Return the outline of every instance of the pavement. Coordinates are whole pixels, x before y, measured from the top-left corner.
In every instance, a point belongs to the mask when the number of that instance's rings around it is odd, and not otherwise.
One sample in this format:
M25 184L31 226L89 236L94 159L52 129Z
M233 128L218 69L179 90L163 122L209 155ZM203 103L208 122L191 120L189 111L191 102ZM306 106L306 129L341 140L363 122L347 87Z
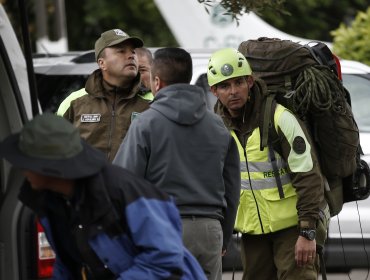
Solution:
M370 275L367 270L357 269L355 270L351 270L348 274L346 273L327 273L327 280L370 280ZM242 272L238 271L234 273L234 279L233 276L233 272L224 272L222 278L222 280L241 280L242 278ZM318 280L322 280L321 274L318 279Z

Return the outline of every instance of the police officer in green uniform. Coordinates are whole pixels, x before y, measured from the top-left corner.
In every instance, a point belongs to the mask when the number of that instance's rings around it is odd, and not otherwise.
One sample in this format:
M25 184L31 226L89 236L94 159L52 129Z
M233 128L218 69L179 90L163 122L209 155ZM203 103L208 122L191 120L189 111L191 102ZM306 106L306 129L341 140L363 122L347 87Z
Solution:
M113 29L102 33L95 43L95 56L99 69L95 70L88 78L84 88L71 93L67 98L63 100L58 109L57 114L64 117L72 123L79 129L81 137L91 145L104 153L109 161L113 160L119 147L129 128L133 119L139 114L149 108L149 103L153 98L152 94L141 90L141 76L139 70L139 64L137 55L135 50L143 46L143 41L137 37L132 37L120 29Z
M267 91L266 85L262 80L256 79L252 76L252 70L245 57L235 49L227 48L214 52L209 61L207 77L212 92L218 99L214 109L222 118L238 145L241 165L241 176L242 180L240 201L235 225L235 229L242 234L242 259L244 271L242 279L259 280L288 279L292 280L303 279L318 279L319 263L316 247L316 235L325 236L325 227L321 220L325 221L322 209L327 212L327 206L324 198L323 179L313 146L305 128L293 114L284 107L277 104L273 118L274 126L279 138L280 153L268 148L260 149L260 139L259 122ZM275 157L276 169L272 167L272 162ZM277 178L281 181L280 189L278 186ZM273 173L277 170L278 178Z

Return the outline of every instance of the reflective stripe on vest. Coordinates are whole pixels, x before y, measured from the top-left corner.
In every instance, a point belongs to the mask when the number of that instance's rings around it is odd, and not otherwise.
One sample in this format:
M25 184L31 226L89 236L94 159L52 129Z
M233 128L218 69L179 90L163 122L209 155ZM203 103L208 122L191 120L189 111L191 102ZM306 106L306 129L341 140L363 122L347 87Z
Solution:
M273 232L296 225L298 221L296 206L297 199L296 192L291 183L289 175L287 172L286 164L279 154L275 152L276 159L284 193L284 199L280 198L271 163L269 158L268 147L260 152L260 137L259 128L256 128L248 139L246 146L246 150L248 161L248 170L246 167L246 160L244 156L244 150L234 131L230 131L237 144L240 156L242 187L240 200L235 225L236 230L243 233L258 234ZM275 124L285 108L278 106L275 113L274 119ZM256 203L258 204L258 214Z
M65 113L70 107L71 102L76 99L80 97L88 94L85 89L86 88L81 88L80 90L73 92L66 98L63 100L58 109L56 113L56 114L60 116L64 116ZM143 94L138 94L139 97L143 99L148 101L152 101L154 98L152 92L148 92Z
M154 97L153 93L150 91L148 92L147 92L143 94L138 94L139 97L145 100L149 101L153 101Z
M271 189L276 187L276 180L273 172L272 167L270 162L249 162L248 165L251 176L252 186L254 190L263 189ZM279 170L280 178L283 185L290 184L290 178L286 168L286 163L281 158L277 158L277 166L280 167ZM242 179L242 183L241 188L250 190L250 186L249 179L246 166L246 161L240 163L241 169Z
M85 88L83 88L79 90L71 93L68 97L63 100L58 109L56 113L56 114L60 116L64 116L65 112L69 109L70 105L71 102L76 99L82 96L87 95L87 93L85 90Z

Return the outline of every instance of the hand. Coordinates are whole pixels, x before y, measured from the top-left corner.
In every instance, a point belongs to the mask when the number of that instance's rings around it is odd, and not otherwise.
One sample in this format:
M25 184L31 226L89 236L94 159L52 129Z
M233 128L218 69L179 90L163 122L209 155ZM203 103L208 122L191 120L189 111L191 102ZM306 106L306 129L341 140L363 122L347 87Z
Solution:
M221 255L222 257L226 255L226 251L228 250L224 249L223 249L221 253Z
M296 262L299 267L302 267L308 264L313 264L315 260L316 254L316 242L315 240L311 241L302 236L299 236L295 246L295 258Z

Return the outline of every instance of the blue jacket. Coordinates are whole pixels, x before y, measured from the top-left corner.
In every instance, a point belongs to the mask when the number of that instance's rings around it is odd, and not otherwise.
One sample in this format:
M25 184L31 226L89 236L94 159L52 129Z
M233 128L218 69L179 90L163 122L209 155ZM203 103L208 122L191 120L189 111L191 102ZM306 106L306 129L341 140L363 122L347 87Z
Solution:
M117 279L206 279L201 267L196 260L183 245L181 223L179 213L171 198L159 190L154 186L123 169L109 164L102 172L80 182L82 190L78 203L79 207L79 218L83 227L88 230L88 243L102 262L106 266L116 275ZM35 192L26 184L19 195L20 200L36 212L39 216L47 237L57 256L54 266L53 279L61 279L66 280L73 279L68 268L58 256L57 246L51 230L50 223L45 206L47 202L45 192Z

